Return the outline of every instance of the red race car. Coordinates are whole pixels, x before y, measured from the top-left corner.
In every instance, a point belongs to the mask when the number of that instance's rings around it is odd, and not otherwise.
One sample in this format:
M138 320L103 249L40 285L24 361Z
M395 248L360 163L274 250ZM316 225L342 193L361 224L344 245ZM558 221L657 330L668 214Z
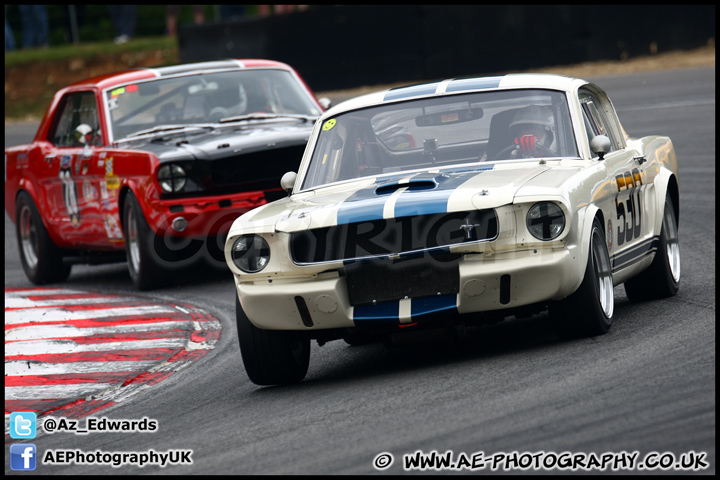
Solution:
M279 184L282 173L297 169L315 120L330 104L326 99L318 100L296 71L284 63L266 60L226 60L156 68L141 68L93 78L73 84L57 92L31 144L6 149L5 207L16 226L22 265L29 279L37 285L67 280L74 263L102 263L127 259L130 275L139 290L159 285L169 269L185 267L201 257L223 264L223 241L232 222L244 212L285 195Z

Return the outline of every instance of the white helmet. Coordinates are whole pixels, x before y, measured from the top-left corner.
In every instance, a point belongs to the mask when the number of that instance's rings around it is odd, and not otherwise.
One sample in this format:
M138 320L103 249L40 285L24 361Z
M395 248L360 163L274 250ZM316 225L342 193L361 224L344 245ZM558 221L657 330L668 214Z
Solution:
M89 135L92 131L92 128L88 125L83 123L77 126L75 130L75 135L76 139L79 143L83 145L87 145L89 139Z
M508 127L513 138L518 137L523 129L530 127L537 131L541 131L545 134L538 139L543 146L553 149L554 137L554 121L551 109L546 106L534 105L530 105L517 112Z

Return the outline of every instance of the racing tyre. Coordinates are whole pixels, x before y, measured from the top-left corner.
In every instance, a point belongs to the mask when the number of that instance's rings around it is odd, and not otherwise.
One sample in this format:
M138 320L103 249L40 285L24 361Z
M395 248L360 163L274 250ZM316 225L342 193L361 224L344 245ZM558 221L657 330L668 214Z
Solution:
M163 271L161 266L157 263L153 247L154 233L145 219L139 204L133 192L128 192L123 208L123 225L129 273L134 284L139 290L148 290L160 285Z
M600 220L596 217L593 222L590 238L588 259L583 280L579 288L572 294L566 298L552 305L550 312L554 321L556 334L562 338L578 338L606 334L611 327L614 308L614 298L612 274L612 270L604 232Z
M31 196L24 191L19 193L16 203L16 233L20 254L21 263L26 275L31 282L38 285L61 282L67 279L71 271L71 265L65 265L62 260L62 252L53 242L43 223L38 210Z
M281 330L265 330L255 327L250 321L242 308L236 294L236 314L239 342L244 365L250 380L257 385L271 385L290 384L300 382L306 375L309 366L310 350L310 339L301 332Z
M678 292L680 277L680 252L678 230L678 224L672 199L668 196L665 200L663 219L657 251L653 261L647 269L635 277L623 283L629 300L635 302L672 297Z

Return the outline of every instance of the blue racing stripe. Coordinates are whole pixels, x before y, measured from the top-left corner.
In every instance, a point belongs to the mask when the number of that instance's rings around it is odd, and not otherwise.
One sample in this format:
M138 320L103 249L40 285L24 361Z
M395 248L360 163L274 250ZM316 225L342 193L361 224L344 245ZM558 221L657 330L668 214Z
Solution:
M504 76L497 76L495 77L474 78L462 79L457 79L450 82L446 88L446 92L451 92L466 91L486 89L499 87L501 81Z
M474 165L445 170L439 173L426 172L414 175L408 181L408 189L397 197L394 214L396 218L409 216L442 213L446 213L448 199L455 189L478 174L494 168L494 163L484 165ZM401 179L407 176L403 174L379 181L357 191L340 204L337 215L337 225L384 219L383 214L385 204L390 197L390 194L378 194L376 191L379 186L396 184ZM438 185L434 188L413 190L411 185L431 179Z
M398 181L403 178L407 177L407 173L394 176L378 181L368 186L358 190L341 203L338 209L337 218L337 225L347 224L366 221L379 220L383 218L383 212L384 206L390 196L388 195L379 195L375 192L379 185L391 184Z
M492 169L495 165L485 165L481 166L467 167L444 171L440 174L431 174L438 184L436 188L432 190L406 191L401 194L396 201L394 214L396 218L409 216L434 214L447 212L447 205L450 195L461 185L483 171ZM413 178L414 182L422 179L422 175Z
M353 223L376 220L382 219L384 206L388 197L376 197L374 198L355 198L342 203L337 214L337 225L349 224ZM372 191L374 196L374 188Z
M357 327L373 327L393 325L399 325L399 301L394 301L390 302L386 302L375 305L354 306L353 321ZM457 313L457 295L444 295L442 296L421 298L411 300L411 318L415 320L421 317L447 313Z
M387 302L375 305L363 305L354 307L353 320L357 327L372 327L392 325L399 325L399 301Z
M414 320L417 317L421 316L452 312L457 313L457 295L442 295L444 296L429 297L417 299L413 299L411 302L411 315Z
M383 99L385 101L404 99L425 95L430 95L435 93L440 82L435 83L414 85L394 88L389 90Z

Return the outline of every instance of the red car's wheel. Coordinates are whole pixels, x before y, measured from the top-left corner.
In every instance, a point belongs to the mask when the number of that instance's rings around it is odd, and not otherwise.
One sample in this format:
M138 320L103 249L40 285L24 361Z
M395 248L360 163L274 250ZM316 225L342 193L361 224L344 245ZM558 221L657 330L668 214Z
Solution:
M156 255L153 249L153 243L154 233L145 219L135 195L129 191L123 206L123 225L126 248L128 267L131 278L136 287L141 290L147 290L159 286L162 278L163 270L156 260Z
M61 282L67 279L71 271L71 265L65 265L62 260L62 252L52 241L43 223L38 210L33 200L29 194L23 191L18 194L16 205L16 232L22 266L29 280L35 284L43 284Z

